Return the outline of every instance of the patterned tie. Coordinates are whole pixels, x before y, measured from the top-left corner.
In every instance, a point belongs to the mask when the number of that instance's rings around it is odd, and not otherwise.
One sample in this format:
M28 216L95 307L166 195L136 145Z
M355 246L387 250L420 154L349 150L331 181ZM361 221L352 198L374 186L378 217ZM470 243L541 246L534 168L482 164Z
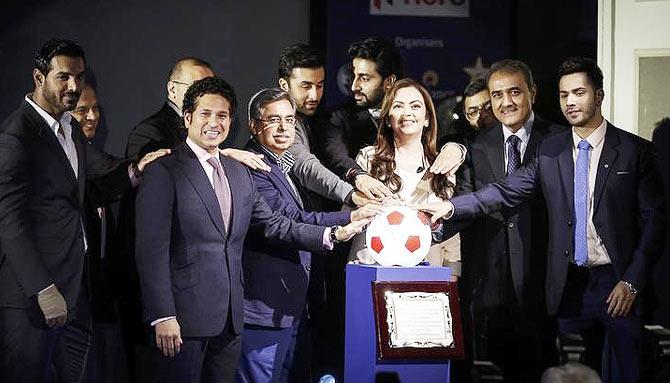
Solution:
M515 135L510 135L507 140L508 148L508 158L507 175L514 173L521 165L521 161L519 149L519 144L521 141L519 137Z
M575 229L575 261L577 265L582 266L586 264L588 259L587 236L588 205L589 197L588 179L589 167L589 158L591 145L585 140L581 140L578 145L578 152L575 169L574 190Z
M227 230L229 223L231 205L230 207L231 198L231 194L228 182L223 170L221 163L217 157L210 157L207 162L214 167L213 182L214 190L218 201L223 219L225 229Z

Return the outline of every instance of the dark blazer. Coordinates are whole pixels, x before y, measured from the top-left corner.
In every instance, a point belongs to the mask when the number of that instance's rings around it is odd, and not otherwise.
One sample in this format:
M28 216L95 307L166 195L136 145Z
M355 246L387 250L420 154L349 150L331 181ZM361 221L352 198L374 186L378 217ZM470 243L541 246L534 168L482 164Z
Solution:
M665 216L662 189L657 171L653 149L648 141L608 124L603 149L598 166L594 194L594 211L593 218L596 229L604 244L618 277L642 289L647 279L647 267L651 256L659 252L665 228ZM452 199L455 209L454 217L472 217L483 214L490 214L504 207L514 208L520 205L536 192L537 188L542 188L549 219L549 239L546 284L546 296L548 313L552 315L558 311L566 279L568 263L574 261L574 206L573 199L574 165L572 154L573 141L571 130L545 138L539 147L537 156L504 181L487 186L473 194L467 194Z
M69 309L74 306L78 298L82 279L84 256L84 245L82 227L85 187L87 180L101 183L101 189L106 190L109 200L120 198L121 194L130 188L126 162L103 153L87 142L77 122L72 118L72 136L78 156L78 178L73 172L67 158L54 133L34 108L25 101L0 127L0 234L2 250L0 261L0 306L39 309L34 298L39 291L54 283L64 297Z
M243 265L245 285L244 323L270 327L290 327L302 316L306 301L311 265L311 252L298 250L294 247L279 246L270 239L256 233L250 233L246 239L244 250ZM350 223L350 211L343 211L323 213L306 211L277 164L272 157L265 154L264 160L271 168L271 172L251 171L258 190L273 211L298 222L324 226L343 225ZM264 154L256 140L250 140L245 149ZM295 181L296 187L301 188Z
M271 238L276 246L293 246L319 250L323 245L323 227L296 223L272 211L257 191L249 171L237 161L220 157L231 189L232 202L230 226L225 229L215 192L195 154L185 143L174 149L173 154L160 159L146 169L137 197L136 210L136 258L142 292L145 320L150 321L163 317L176 316L180 324L182 336L193 337L215 336L221 333L230 314L234 330L239 334L243 321L243 294L242 257L244 241L248 230L255 235Z
M375 123L368 110L357 106L353 102L339 108L332 113L330 121L326 128L320 133L322 145L316 145L319 157L326 166L342 179L346 174L347 170L360 167L356 164L355 159L360 149L364 147L375 143L377 128Z
M140 122L131 132L128 141L126 151L126 158L139 159L148 153L159 149L172 148L185 140L186 133L182 119L166 102L160 110L153 115Z
M536 192L530 200L515 209L507 210L479 218L466 231L477 238L470 241L469 258L463 261L467 262L464 272L471 287L476 290L479 303L488 308L500 307L506 303L505 298L508 274L509 269L516 298L518 303L543 304L537 300L543 295L537 293L537 289L542 287L544 274L547 245L547 217L543 198L540 192ZM476 191L491 183L503 181L506 177L503 128L501 123L493 127L480 132L470 143L465 163L459 172L457 184L458 194ZM541 118L536 113L522 163L529 163L534 158L538 144L548 136L568 129Z
M126 303L122 309L125 320L137 324L141 323L141 306L137 298L140 294L135 261L135 208L136 190L123 198L119 206L118 227L115 233L117 258L114 265L119 271L124 273L126 283L117 287L117 291ZM129 135L126 150L126 158L139 159L150 152L162 149L171 149L184 141L186 133L181 117L165 102L161 109L135 126Z

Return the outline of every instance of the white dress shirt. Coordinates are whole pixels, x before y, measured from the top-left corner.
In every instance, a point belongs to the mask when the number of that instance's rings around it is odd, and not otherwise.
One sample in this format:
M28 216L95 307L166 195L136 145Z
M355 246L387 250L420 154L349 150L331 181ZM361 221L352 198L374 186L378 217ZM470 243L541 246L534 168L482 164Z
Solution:
M34 102L31 98L31 94L25 96L25 100L31 105L50 127L63 149L65 154L69 161L75 176L75 178L78 178L78 158L72 135L72 127L71 122L72 116L67 112L63 113L61 117L57 122L51 115ZM59 127L63 128L63 134L58 134Z
M589 195L587 207L588 211L587 228L587 249L588 253L587 266L596 266L610 264L611 260L603 243L595 228L593 221L594 193L595 185L600 157L603 149L605 136L607 128L607 122L604 118L602 122L585 140L591 145L589 160L588 183L588 189ZM577 155L579 150L577 146L582 139L576 132L573 126L572 132L573 142L573 165L576 164Z
M531 111L531 114L528 120L523 125L519 130L514 133L510 130L510 128L502 124L504 153L504 160L505 166L504 168L506 172L508 168L508 145L507 141L510 136L515 135L520 139L519 147L520 159L522 163L524 158L525 152L529 141L533 123L534 123L534 112Z

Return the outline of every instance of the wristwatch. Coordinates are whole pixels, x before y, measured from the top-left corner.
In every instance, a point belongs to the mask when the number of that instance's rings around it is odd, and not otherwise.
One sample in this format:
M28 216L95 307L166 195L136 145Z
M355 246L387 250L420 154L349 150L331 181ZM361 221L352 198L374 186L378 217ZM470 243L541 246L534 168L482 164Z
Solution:
M638 291L631 283L627 281L623 281L624 285L626 286L630 293L634 295L638 293Z
M330 241L334 244L337 244L341 242L341 241L338 240L335 233L342 226L331 226L330 229L329 237Z

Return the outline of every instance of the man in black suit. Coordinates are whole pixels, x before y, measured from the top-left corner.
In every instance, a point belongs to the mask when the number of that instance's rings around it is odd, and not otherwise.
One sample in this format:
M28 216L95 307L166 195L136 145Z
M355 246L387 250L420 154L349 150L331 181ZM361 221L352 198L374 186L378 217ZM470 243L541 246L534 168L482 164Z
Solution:
M86 286L83 282L84 258L89 246L82 209L87 181L97 181L108 199L117 199L130 188L132 175L139 175L147 161L147 157L135 164L112 157L88 144L80 126L68 112L76 107L84 81L85 60L82 48L70 40L51 40L37 52L32 76L35 84L34 92L26 96L23 103L0 127L0 240L2 250L0 265L0 368L2 378L10 382L24 381L37 382L47 380L53 364L62 381L80 381L91 340L85 336L90 330ZM164 153L151 153L147 156L150 160Z
M536 156L503 181L488 185L474 193L461 195L446 202L427 207L434 220L440 217L469 218L485 214L490 215L504 208L515 209L541 190L543 194L548 217L549 236L545 291L548 314L557 316L561 333L581 333L586 346L585 363L601 372L604 382L637 382L640 374L641 330L639 292L647 283L650 259L661 250L666 226L664 198L653 147L649 141L617 128L603 118L601 108L603 97L603 74L593 60L582 58L569 58L563 62L559 70L559 93L561 110L573 129L546 137L539 145Z
M189 86L194 82L203 78L213 76L214 72L208 63L198 58L184 58L177 61L171 71L166 85L167 91L167 100L159 111L139 123L131 132L127 142L126 158L138 158L147 153L157 149L172 148L185 140L186 133L182 120L182 114L181 110L184 95Z
M332 247L333 241L346 240L361 230L363 225L331 228L297 223L272 211L257 191L248 170L237 162L219 155L218 147L228 134L235 107L235 94L229 84L217 77L209 77L195 82L186 92L183 108L188 134L186 142L174 149L171 160L158 162L147 170L137 197L137 244L136 257L141 284L145 318L154 329L157 348L154 372L158 382L173 381L233 382L240 354L240 335L243 324L242 248L248 230L284 245L316 251Z
M557 362L554 341L544 310L544 301L541 293L544 280L547 235L546 231L547 219L541 194L537 193L532 199L517 208L479 218L467 229L467 234L475 237L463 242L469 245L465 252L471 255L464 266L464 283L469 287L464 290L472 304L477 358L491 360L503 370L507 382L537 382L546 368ZM491 128L480 131L470 144L466 161L458 174L457 187L460 193L476 191L491 183L501 181L523 164L530 162L534 158L537 145L547 136L567 129L540 118L532 109L537 91L531 72L526 64L517 60L504 60L493 64L485 79L490 97L482 106L470 107L465 113L480 111L489 101L494 115L500 122Z

